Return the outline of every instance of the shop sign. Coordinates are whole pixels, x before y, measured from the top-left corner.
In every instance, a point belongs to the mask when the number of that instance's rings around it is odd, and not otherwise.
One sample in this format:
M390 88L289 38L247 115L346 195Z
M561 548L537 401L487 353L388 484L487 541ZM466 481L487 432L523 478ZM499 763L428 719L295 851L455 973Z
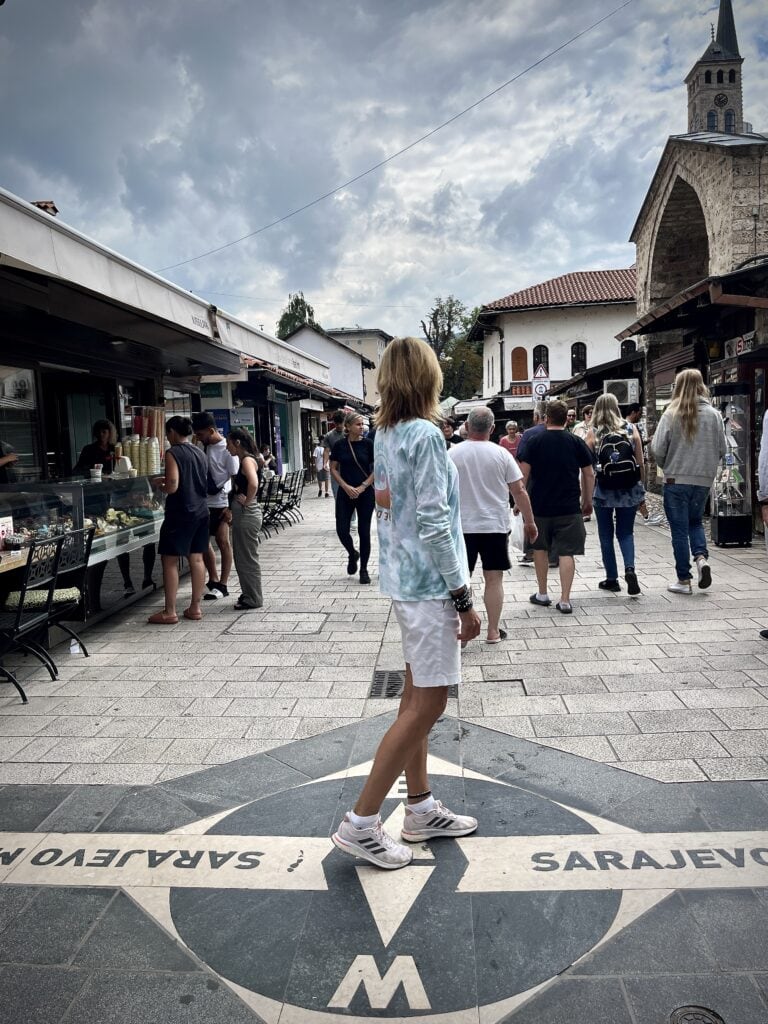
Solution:
M229 433L230 427L230 410L226 409L208 409L207 411L213 416L217 431L221 434L225 436Z
M503 405L504 411L524 410L531 409L533 402L533 397L529 396L512 397L504 396L503 401Z
M231 410L229 415L230 427L239 427L246 430L255 438L255 416L253 407L242 407Z
M751 331L744 335L732 339L726 340L724 344L725 355L725 359L734 358L752 351L755 346L755 331Z
M222 383L202 383L200 386L200 394L201 398L222 398Z

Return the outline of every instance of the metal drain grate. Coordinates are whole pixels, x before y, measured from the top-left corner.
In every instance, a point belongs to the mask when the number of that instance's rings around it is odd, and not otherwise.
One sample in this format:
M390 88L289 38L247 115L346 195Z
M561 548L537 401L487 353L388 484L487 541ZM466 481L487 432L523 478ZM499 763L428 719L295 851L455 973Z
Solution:
M374 670L373 679L369 692L369 697L375 698L396 699L401 696L405 681L405 670ZM458 698L458 685L448 686L448 698Z
M670 1020L670 1024L725 1024L723 1018L718 1014L708 1009L697 1006L686 1006L675 1010L672 1014Z

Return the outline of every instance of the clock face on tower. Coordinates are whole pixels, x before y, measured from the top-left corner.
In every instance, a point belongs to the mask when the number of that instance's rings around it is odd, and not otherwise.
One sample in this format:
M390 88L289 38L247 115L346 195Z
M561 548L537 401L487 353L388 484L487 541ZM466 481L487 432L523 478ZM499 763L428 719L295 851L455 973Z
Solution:
M722 93L719 93L715 96L714 101L715 105L722 108L726 106L728 102L728 98L726 94Z

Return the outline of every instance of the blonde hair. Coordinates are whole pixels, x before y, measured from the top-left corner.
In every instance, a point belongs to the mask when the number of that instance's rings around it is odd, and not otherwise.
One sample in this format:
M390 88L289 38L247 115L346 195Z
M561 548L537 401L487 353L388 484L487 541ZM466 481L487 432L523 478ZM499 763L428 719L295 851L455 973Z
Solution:
M350 412L345 415L343 423L345 429L348 430L350 426L358 420L365 420L361 413L357 412Z
M617 399L614 394L606 393L598 397L594 404L590 426L595 434L604 433L612 433L621 430L624 424Z
M404 421L420 418L439 423L442 418L438 402L443 384L443 377L436 355L426 342L412 337L396 338L388 344L382 357L378 372L377 385L381 397L376 413L376 427L387 428Z
M674 383L672 400L664 413L680 421L682 432L687 441L692 441L695 437L697 432L699 415L698 404L700 398L709 398L709 393L699 370L690 368L684 370L677 374Z

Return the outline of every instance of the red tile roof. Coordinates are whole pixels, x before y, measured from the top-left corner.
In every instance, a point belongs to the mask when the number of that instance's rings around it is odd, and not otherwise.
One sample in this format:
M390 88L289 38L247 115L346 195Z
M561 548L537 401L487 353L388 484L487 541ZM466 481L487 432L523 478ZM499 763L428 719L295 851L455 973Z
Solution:
M520 291L485 305L482 310L512 310L554 306L582 305L621 302L634 302L636 294L636 268L632 267L627 269L573 272Z

